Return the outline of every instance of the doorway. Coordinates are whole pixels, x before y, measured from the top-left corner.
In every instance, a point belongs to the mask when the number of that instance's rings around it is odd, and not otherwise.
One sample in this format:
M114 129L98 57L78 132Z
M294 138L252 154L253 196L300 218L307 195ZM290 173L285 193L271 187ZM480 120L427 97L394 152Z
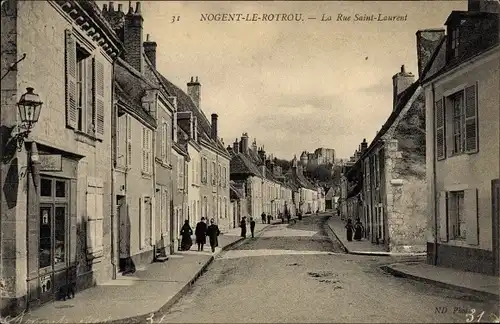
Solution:
M121 195L117 195L116 198L117 211L119 227L118 234L120 266L119 267L119 271L122 272L127 269L127 263L130 257L130 223L128 215L128 206L126 200L126 196Z
M500 219L500 179L495 179L497 180L492 180L492 248L494 260L494 264L493 273L498 276L500 273Z
M54 299L60 287L68 283L67 267L68 263L69 239L69 216L68 212L69 200L69 181L64 179L43 177L42 176L40 188L39 223L38 248L39 296L41 303Z

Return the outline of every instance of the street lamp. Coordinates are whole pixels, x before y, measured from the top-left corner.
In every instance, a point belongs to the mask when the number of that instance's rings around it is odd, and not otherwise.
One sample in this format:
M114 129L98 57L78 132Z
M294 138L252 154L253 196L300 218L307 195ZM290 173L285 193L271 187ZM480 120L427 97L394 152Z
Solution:
M43 102L40 99L39 95L33 92L35 88L28 87L26 93L22 95L17 105L21 119L21 124L18 126L20 130L16 136L17 142L18 150L21 151L23 143L29 134L34 124L38 121Z

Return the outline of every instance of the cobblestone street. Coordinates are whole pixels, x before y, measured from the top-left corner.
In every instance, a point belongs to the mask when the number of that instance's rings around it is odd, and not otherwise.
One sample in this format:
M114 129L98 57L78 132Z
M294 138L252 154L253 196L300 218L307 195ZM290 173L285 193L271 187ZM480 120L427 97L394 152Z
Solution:
M360 256L344 254L337 243L332 243L324 230L326 216L312 216L291 225L283 224L273 225L259 237L251 239L229 251L222 253L206 272L192 287L187 294L168 310L154 315L154 322L331 322L465 322L468 310L474 308L479 315L484 310L482 322L491 321L491 313L497 313L494 303L485 301L480 298L406 279L394 277L378 269L381 264L395 262L395 257L382 257Z

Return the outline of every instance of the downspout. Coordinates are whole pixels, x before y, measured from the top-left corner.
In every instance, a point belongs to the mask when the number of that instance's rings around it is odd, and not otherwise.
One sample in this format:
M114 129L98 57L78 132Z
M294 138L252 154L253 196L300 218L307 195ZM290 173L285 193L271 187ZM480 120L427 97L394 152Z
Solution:
M116 150L116 132L117 106L114 101L115 100L114 87L115 64L114 61L112 65L111 82L111 92L112 114L112 118L111 123L113 123L115 127L110 127L114 132L111 137L112 137L112 149L115 153L111 155L111 209L110 217L111 223L111 253L112 275L112 279L115 280L116 279L117 269L116 254L117 256L116 249L117 245L115 241L117 236L115 232L118 228L116 224L116 211L115 178L115 166L116 156L118 152Z
M150 207L151 215L151 242L153 249L153 262L157 261L156 231L156 217L158 217L156 214L156 167L156 136L158 133L158 103L159 97L158 93L155 94L154 107L155 111L154 112L155 116L154 118L157 123L156 129L152 130L152 142L151 153L152 175L152 196L150 201L151 209ZM155 217L152 217L153 214Z
M431 83L432 87L432 111L433 113L431 119L432 123L433 137L432 143L433 151L432 159L433 173L433 183L432 194L434 206L433 214L434 222L434 235L433 258L433 264L437 266L437 261L438 259L437 254L438 246L437 248L438 240L437 238L438 234L437 230L438 222L436 212L437 208L436 191L436 161L435 157L436 145L434 138L435 136L434 131L435 133L435 120L434 115L435 87L434 83Z

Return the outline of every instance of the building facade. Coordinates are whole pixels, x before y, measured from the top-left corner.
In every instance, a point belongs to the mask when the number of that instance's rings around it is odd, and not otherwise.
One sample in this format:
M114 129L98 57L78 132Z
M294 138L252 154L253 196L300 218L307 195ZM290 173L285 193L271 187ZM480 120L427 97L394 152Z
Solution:
M77 291L112 278L114 267L111 243L111 215L113 210L111 164L109 153L111 149L111 131L109 127L113 102L113 63L121 50L121 46L112 29L107 26L94 2L58 1L4 1L2 5L1 25L2 71L6 71L17 62L16 69L10 70L1 83L2 109L1 119L2 137L0 174L1 194L1 215L0 266L3 279L4 293L0 310L2 314L11 314L53 299L60 286L75 282ZM38 120L25 142L17 151L18 117L16 103L27 87L35 88L44 103Z
M470 1L468 11L453 11L445 22L447 34L434 54L434 58L424 71L423 85L425 94L427 125L427 142L432 144L427 146L428 212L428 231L427 244L428 262L432 264L499 276L499 246L500 156L499 67L499 39L498 6L486 9L483 2Z

